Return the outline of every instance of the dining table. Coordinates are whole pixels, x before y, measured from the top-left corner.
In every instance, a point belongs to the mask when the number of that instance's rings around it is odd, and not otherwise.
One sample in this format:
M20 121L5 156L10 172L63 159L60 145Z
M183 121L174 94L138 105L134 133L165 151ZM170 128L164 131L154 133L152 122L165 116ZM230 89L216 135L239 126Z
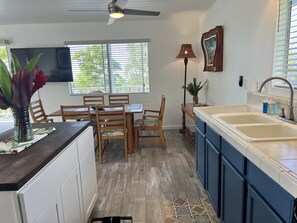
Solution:
M131 154L133 153L134 148L133 143L134 133L133 129L134 123L134 114L137 113L142 113L143 111L143 104L125 104L124 107L125 112L126 116L127 133L127 137L128 153ZM63 115L62 114L60 109L56 111L47 115L50 117L60 117ZM95 105L90 105L91 109L90 111L91 117L91 119L96 119L96 113L95 108L94 110ZM81 109L83 108L78 108ZM116 109L118 108L113 108Z

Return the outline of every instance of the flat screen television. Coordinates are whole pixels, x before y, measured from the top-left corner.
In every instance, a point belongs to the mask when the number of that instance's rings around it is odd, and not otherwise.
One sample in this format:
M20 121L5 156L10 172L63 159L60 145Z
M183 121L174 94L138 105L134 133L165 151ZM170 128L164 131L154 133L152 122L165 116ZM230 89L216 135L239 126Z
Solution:
M48 82L69 82L73 81L73 76L72 71L70 51L69 47L54 47L50 48L10 48L11 53L15 54L23 68L28 61L35 56L40 55L38 54L43 53L38 62L37 65L41 70L43 70L48 78Z

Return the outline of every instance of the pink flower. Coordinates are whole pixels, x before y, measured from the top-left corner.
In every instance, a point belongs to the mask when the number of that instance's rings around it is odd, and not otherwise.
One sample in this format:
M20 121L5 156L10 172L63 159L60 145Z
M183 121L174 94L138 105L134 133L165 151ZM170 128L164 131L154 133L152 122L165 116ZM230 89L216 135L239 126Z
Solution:
M47 80L45 73L41 70L35 67L41 55L41 54L32 58L22 69L16 56L12 53L11 69L12 73L9 72L4 62L0 58L0 84L1 82L0 91L0 109L6 109L10 106L14 108L21 108L29 106L32 95L39 89L44 86Z
M46 82L48 79L44 72L41 70L37 68L33 71L35 77L34 80L34 84L32 90L32 95L39 89L43 87L46 83Z

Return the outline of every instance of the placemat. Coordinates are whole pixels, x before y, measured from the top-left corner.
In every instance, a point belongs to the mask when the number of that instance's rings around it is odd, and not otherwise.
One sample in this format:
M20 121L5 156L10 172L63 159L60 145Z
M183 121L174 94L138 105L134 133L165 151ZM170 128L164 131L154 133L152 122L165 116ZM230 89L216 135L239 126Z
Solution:
M56 130L54 127L47 127L45 128L37 128L33 129L34 139L26 142L23 142L19 143L15 141L14 140L13 136L6 139L0 142L0 155L5 154L17 154L21 152L32 145L40 140L50 134Z

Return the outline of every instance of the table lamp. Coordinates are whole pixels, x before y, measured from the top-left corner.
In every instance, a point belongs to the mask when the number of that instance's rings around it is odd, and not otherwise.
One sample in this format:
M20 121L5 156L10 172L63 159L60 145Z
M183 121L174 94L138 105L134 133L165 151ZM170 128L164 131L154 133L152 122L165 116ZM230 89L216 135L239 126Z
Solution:
M180 51L176 58L183 58L184 60L185 69L184 78L184 86L186 87L187 70L188 58L196 58L195 54L194 53L192 48L192 44L182 44L180 50ZM183 103L185 107L186 101L186 88L184 88L184 98Z

